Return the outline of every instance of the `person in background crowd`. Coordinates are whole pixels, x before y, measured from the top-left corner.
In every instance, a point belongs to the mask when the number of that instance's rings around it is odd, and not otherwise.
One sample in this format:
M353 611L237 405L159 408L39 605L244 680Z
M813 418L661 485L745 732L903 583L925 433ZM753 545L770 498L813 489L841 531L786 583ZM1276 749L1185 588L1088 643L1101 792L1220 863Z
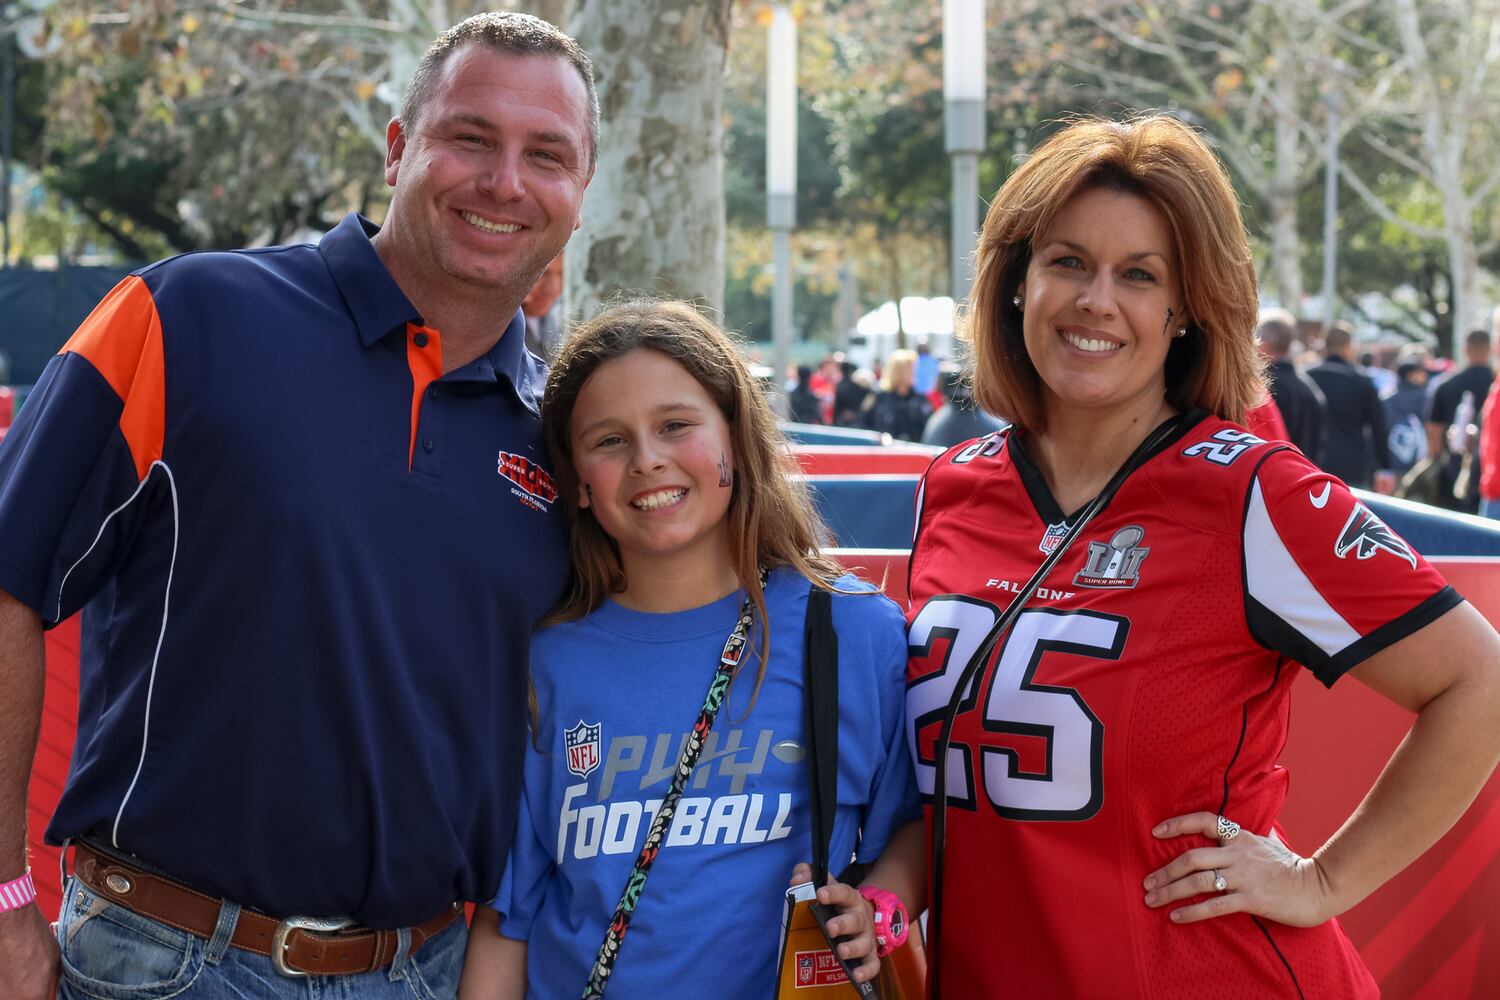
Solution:
M823 402L812 389L813 369L805 364L796 366L796 381L788 391L789 418L794 422L809 424L824 424Z
M1269 389L1287 429L1288 439L1316 464L1321 462L1323 456L1327 405L1319 385L1295 367L1289 355L1296 342L1297 327L1295 317L1285 309L1269 309L1261 312L1256 331L1257 343L1262 354L1268 361L1266 376Z
M1426 350L1419 344L1405 346L1398 355L1396 374L1398 380L1392 392L1382 399L1388 426L1388 444L1393 470L1399 477L1427 456L1427 439L1423 420L1427 405L1428 372Z
M961 370L954 368L945 368L941 374L941 388L946 402L927 419L921 439L922 444L950 447L963 441L978 437L1004 427L1003 422L978 408Z
M1351 486L1375 489L1390 494L1396 483L1391 472L1384 413L1374 383L1353 365L1353 339L1351 327L1340 321L1325 332L1324 361L1308 370L1307 374L1319 387L1327 403L1327 431L1321 467Z
M1368 351L1360 353L1358 361L1359 370L1368 377L1375 385L1379 396L1383 399L1395 391L1397 384L1397 376L1395 372L1378 364L1375 353Z
M0 999L345 996L371 1000L454 996L465 945L462 901L480 899L501 878L517 817L525 743L527 652L533 627L567 582L567 528L545 455L538 410L546 369L525 350L521 302L576 228L596 159L599 112L590 60L574 40L530 14L481 13L442 33L422 57L387 133L384 179L394 190L381 227L351 213L317 244L183 255L139 270L114 288L49 364L0 454L0 881ZM78 745L47 839L76 845L55 935L35 904L16 905L25 856L26 784L42 711L44 630L84 607Z
M535 356L545 361L555 355L561 336L561 325L558 305L563 289L563 255L559 254L548 265L521 304L526 324L526 347Z
M1479 421L1479 513L1500 520L1500 393L1491 389ZM1495 314L1500 320L1500 309Z
M916 391L913 382L916 355L912 350L893 351L887 361L881 381L881 390L865 400L864 424L869 429L888 434L897 439L918 442L932 412L932 405L926 397Z
M940 399L932 399L933 395L940 390L941 359L932 353L930 345L926 338L918 339L913 376L913 387L919 393L928 397L935 407L940 404Z
M1491 337L1487 331L1476 329L1466 335L1464 345L1465 367L1443 377L1431 388L1426 428L1429 455L1446 455L1441 482L1440 504L1451 509L1472 513L1478 512L1480 495L1476 465L1482 435L1472 435L1467 427L1477 424L1494 380L1494 373L1490 367Z
M1268 395L1263 402L1247 411L1244 423L1246 428L1257 437L1266 441L1289 441L1289 435L1286 425L1275 400Z
M836 389L842 377L839 363L843 355L836 352L824 356L807 382L811 391L820 402L822 413L821 423L830 424L834 422L834 402Z
M1479 450L1481 473L1479 488L1480 498L1480 513L1489 518L1500 519L1500 392L1496 392L1493 387L1486 399L1481 411ZM1493 325L1500 336L1500 307L1496 307Z
M834 389L833 423L838 426L849 427L863 427L864 405L872 391L855 364L847 360L843 360L838 363L840 377Z

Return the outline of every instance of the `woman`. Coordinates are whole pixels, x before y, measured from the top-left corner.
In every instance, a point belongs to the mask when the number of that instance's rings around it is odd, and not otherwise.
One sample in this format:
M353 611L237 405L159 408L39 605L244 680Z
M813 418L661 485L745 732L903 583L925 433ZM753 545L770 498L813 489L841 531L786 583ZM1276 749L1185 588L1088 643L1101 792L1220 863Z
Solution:
M919 441L932 410L929 399L914 390L914 375L917 354L910 350L902 349L893 352L887 360L881 379L879 392L866 398L865 425L868 429L888 434L897 439L909 441Z
M1471 803L1500 755L1500 640L1482 617L1342 485L1283 443L1262 441L1236 425L1265 397L1252 334L1257 306L1252 262L1234 194L1222 167L1193 131L1166 117L1123 123L1080 121L1045 142L996 194L983 229L970 316L977 402L1015 426L944 454L925 475L910 577L908 721L921 789L931 805L942 719L956 709L945 765L946 835L934 863L936 996L1375 997L1375 983L1335 920L1430 846ZM1275 763L1286 738L1289 690L1301 663L1330 685L1345 672L1419 715L1409 735L1349 822L1311 855L1294 852L1275 825L1288 777ZM1025 593L1021 611L971 685L958 678L1003 610ZM1061 547L1062 557L1040 582L1032 572ZM1102 492L1106 501L1088 522L1081 515Z

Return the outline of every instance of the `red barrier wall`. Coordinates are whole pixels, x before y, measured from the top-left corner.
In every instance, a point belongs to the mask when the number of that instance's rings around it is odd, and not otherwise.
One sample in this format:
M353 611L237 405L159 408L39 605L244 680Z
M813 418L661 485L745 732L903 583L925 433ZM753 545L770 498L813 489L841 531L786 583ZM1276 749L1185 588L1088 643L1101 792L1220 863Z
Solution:
M1463 819L1427 855L1340 919L1380 983L1386 1000L1430 1000L1500 996L1500 776L1493 777ZM1291 792L1281 819L1295 847L1306 850L1323 841L1348 816L1410 724L1411 716L1358 683L1339 683L1331 692L1305 674L1294 692L1292 735L1283 758L1292 775ZM52 630L47 637L48 670L46 708L31 788L30 819L33 865L44 911L55 916L59 903L56 851L41 845L42 832L60 794L66 774L76 722L78 634L76 618ZM1491 622L1500 625L1500 559L1433 559L1433 563ZM905 600L907 552L900 550L844 550L837 553L845 565L884 583L892 598Z

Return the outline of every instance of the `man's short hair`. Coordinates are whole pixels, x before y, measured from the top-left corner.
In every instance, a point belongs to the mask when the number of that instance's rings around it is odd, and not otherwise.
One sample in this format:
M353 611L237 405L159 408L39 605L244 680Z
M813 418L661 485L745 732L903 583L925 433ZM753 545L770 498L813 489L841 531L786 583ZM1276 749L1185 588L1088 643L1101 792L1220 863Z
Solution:
M564 59L579 73L586 90L589 147L588 162L592 171L598 156L600 110L591 58L574 39L547 21L529 14L509 11L492 11L475 15L449 28L437 37L425 52L408 85L399 112L403 131L409 131L416 123L433 94L439 74L449 57L461 47L472 42L484 45L499 52L520 56L554 56Z
M1297 322L1293 314L1288 310L1279 308L1268 308L1260 312L1255 332L1258 340L1279 357L1286 354L1291 348L1297 336Z
M1466 352L1473 356L1482 357L1488 357L1491 345L1491 337L1490 332L1482 329L1473 329L1466 334L1465 341Z
M1324 347L1326 353L1340 352L1347 348L1353 341L1353 330L1345 321L1337 321L1324 332Z

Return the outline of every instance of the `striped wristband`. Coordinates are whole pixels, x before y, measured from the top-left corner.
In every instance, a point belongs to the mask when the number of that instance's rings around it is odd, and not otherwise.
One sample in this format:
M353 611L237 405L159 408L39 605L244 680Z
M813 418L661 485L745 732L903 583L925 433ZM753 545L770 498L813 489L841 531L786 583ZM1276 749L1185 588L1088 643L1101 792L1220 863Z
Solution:
M36 891L29 867L21 877L0 884L0 913L21 909L36 900Z

